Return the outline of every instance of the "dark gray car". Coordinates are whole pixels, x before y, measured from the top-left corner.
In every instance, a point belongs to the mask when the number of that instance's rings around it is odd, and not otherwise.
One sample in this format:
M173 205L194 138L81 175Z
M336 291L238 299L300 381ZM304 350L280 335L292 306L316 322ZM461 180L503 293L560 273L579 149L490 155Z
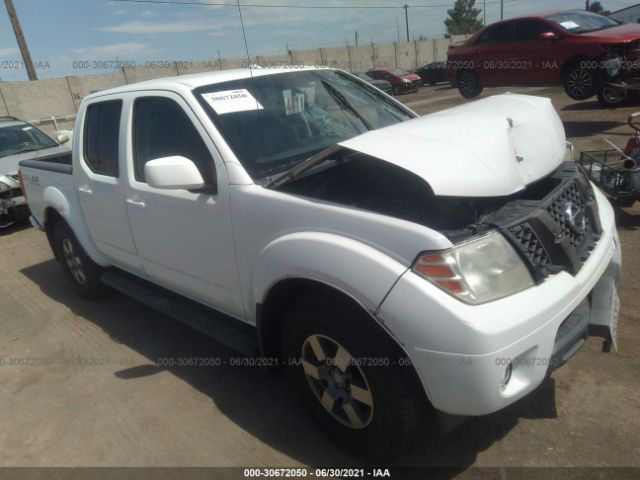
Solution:
M377 80L373 79L363 72L356 72L352 74L381 90L385 93L392 95L392 84L385 80Z

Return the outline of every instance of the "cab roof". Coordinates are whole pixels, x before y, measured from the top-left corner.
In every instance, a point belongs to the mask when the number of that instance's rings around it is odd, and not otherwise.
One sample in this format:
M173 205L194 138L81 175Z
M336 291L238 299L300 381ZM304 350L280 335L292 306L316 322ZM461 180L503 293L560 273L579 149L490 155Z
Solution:
M260 68L244 68L214 71L160 78L138 82L100 91L89 95L85 98L93 98L107 95L116 94L149 89L163 89L172 90L177 88L181 89L185 87L192 89L208 85L269 75L279 74L297 71L310 71L314 70L327 69L327 67L298 67L294 66L290 67L286 67Z

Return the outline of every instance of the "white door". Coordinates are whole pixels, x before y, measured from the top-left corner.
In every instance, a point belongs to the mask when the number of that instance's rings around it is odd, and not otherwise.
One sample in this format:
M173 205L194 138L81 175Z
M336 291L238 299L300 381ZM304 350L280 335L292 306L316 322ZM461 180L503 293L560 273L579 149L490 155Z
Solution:
M80 157L74 164L79 166L74 172L80 204L87 227L98 249L116 265L137 272L141 269L128 222L123 192L126 188L126 177L122 160L125 144L119 140L126 131L122 122L123 100L116 98L98 100L87 107L82 122L84 135L79 135L75 145L74 154Z
M128 175L131 194L126 198L126 206L135 243L147 277L159 284L239 318L245 318L239 284L235 250L230 216L225 168L210 138L186 102L178 95L168 92L137 93L130 112L131 140L128 150ZM144 176L144 166L147 161L174 155L182 156L191 160L198 166L208 187L196 192L178 189L156 189L147 185Z

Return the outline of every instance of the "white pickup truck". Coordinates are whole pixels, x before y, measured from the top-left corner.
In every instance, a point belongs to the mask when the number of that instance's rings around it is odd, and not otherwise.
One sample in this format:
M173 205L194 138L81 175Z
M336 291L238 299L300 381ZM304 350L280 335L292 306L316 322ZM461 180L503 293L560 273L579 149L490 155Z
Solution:
M483 415L502 409L535 389L549 372L572 357L591 333L615 343L618 302L616 287L620 264L620 250L612 208L575 162L565 161L566 143L561 121L548 99L517 95L499 95L422 117L348 73L330 69L260 69L225 71L154 80L91 94L83 100L77 115L71 164L24 160L19 167L35 227L45 231L54 253L80 295L95 298L110 288L123 292L245 352L260 351L253 364L286 366L309 409L336 440L380 462L406 450L433 410L458 415Z

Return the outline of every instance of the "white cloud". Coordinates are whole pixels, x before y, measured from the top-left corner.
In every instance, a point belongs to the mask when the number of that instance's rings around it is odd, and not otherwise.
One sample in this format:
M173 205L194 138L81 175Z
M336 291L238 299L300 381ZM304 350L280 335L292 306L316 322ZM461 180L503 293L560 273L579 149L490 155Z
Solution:
M19 50L17 48L11 47L7 47L9 48L0 48L0 57L5 57L13 55L17 53L18 53Z
M217 31L221 29L222 25L207 21L198 20L196 21L181 21L165 22L161 23L153 22L133 21L101 28L98 30L106 32L134 34L156 34L179 33L183 33L201 31Z
M119 43L115 44L111 44L99 46L89 47L74 49L73 53L77 55L81 55L89 57L128 55L142 51L148 50L148 45L144 43Z
M144 17L150 17L155 16L155 13L153 11L149 10L146 10L140 13L140 15Z

